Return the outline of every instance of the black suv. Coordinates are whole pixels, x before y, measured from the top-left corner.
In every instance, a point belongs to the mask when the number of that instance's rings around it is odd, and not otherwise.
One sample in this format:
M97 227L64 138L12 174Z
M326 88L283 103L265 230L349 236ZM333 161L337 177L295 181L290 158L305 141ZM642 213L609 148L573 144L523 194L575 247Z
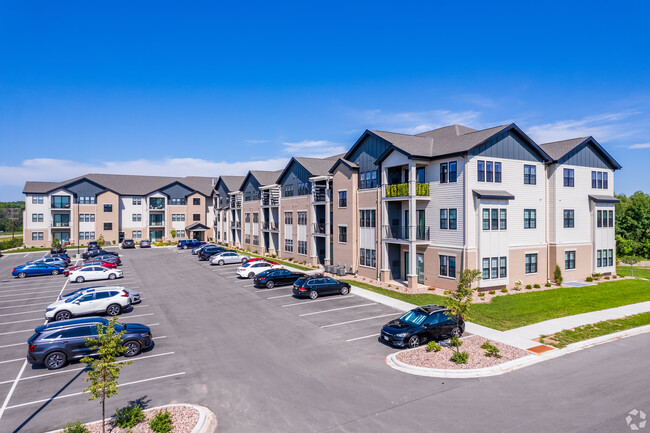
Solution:
M87 346L85 338L92 338L97 335L97 323L106 326L110 323L107 319L99 317L66 320L54 322L35 328L35 334L28 339L28 346L27 361L31 364L42 364L50 370L58 369L64 366L68 361L81 359L85 356L94 355L93 349ZM141 324L130 323L126 324L116 324L115 332L127 331L122 335L123 345L126 349L123 356L130 357L139 354L142 350L150 347L153 343L152 336L150 328Z
M459 330L456 326L456 321L445 313L450 311L443 306L435 305L427 305L418 307L407 312L399 318L389 322L381 329L380 341L398 347L407 347L414 348L429 341L441 340L455 336L460 337L463 333L465 329L465 324L462 317L459 317Z
M223 252L228 251L225 247L221 246L213 245L206 247L201 250L198 255L198 259L201 260L209 260L210 256Z
M95 250L90 250L84 253L83 252L82 258L85 260L91 258L93 258L99 255L109 255L118 256L119 254L115 252L103 250L104 249L93 249Z
M272 288L275 286L293 284L301 277L306 276L302 273L298 273L290 271L286 269L270 269L265 271L264 271L255 276L254 281L254 286L261 287Z
M101 249L100 248L98 244L97 241L91 241L88 243L87 250L89 251Z
M51 248L50 253L51 254L63 254L67 252L67 250L66 249L61 247L62 248Z
M133 239L125 239L122 243L122 248L124 249L128 249L135 248L135 243Z
M294 296L301 297L308 297L313 300L321 295L332 294L336 294L347 295L350 291L350 285L347 283L338 281L330 277L326 277L322 275L305 275L294 282L293 291Z

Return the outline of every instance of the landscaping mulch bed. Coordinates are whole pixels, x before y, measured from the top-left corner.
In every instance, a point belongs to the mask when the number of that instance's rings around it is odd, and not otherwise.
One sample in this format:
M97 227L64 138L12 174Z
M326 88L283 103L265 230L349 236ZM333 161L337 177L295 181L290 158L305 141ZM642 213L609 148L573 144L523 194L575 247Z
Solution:
M127 430L133 433L153 433L149 427L148 423L158 412L166 410L170 412L172 416L173 428L173 433L190 433L196 425L199 419L199 412L194 408L187 406L172 406L164 408L145 410L145 420L129 430L118 427L111 421L107 421L106 427L106 431L110 433L126 433ZM91 433L102 433L101 421L86 425Z
M486 351L480 347L486 340L484 337L476 336L468 336L460 339L463 343L459 350L469 353L469 358L467 364L457 364L450 360L454 349L445 343L441 342L442 349L438 352L428 352L425 345L416 349L401 352L396 355L397 359L400 361L413 366L438 369L454 369L458 370L483 368L497 365L530 355L532 354L525 350L494 341L490 341L491 344L499 348L502 358L490 357L485 356Z

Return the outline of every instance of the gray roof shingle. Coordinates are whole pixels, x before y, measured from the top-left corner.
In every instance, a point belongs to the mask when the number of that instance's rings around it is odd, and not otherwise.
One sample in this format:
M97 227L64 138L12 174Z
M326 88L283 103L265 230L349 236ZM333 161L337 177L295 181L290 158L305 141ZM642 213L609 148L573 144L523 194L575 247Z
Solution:
M589 138L590 137L579 137L581 138L576 138L540 144L540 146L555 162L561 158L574 148Z

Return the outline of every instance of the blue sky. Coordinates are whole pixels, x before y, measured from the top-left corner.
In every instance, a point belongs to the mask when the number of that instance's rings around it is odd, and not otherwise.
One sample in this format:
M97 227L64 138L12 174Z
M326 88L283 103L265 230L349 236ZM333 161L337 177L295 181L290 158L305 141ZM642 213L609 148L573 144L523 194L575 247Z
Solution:
M291 155L327 155L346 150L366 128L414 133L453 123L479 128L514 122L539 143L592 134L624 167L615 177L615 192L650 191L650 54L650 2L438 2L218 2L16 2L0 1L0 200L22 199L21 189L26 180L60 180L88 172L188 175L244 174L248 169L280 169Z

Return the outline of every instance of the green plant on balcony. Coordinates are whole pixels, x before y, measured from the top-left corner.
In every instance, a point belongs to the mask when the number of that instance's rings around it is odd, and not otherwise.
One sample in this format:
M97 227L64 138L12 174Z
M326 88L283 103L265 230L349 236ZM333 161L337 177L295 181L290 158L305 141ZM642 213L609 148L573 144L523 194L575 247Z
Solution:
M419 196L429 196L429 183L417 183L416 186L416 195Z
M385 186L386 197L401 197L409 195L409 187L407 183L398 184L388 185Z

